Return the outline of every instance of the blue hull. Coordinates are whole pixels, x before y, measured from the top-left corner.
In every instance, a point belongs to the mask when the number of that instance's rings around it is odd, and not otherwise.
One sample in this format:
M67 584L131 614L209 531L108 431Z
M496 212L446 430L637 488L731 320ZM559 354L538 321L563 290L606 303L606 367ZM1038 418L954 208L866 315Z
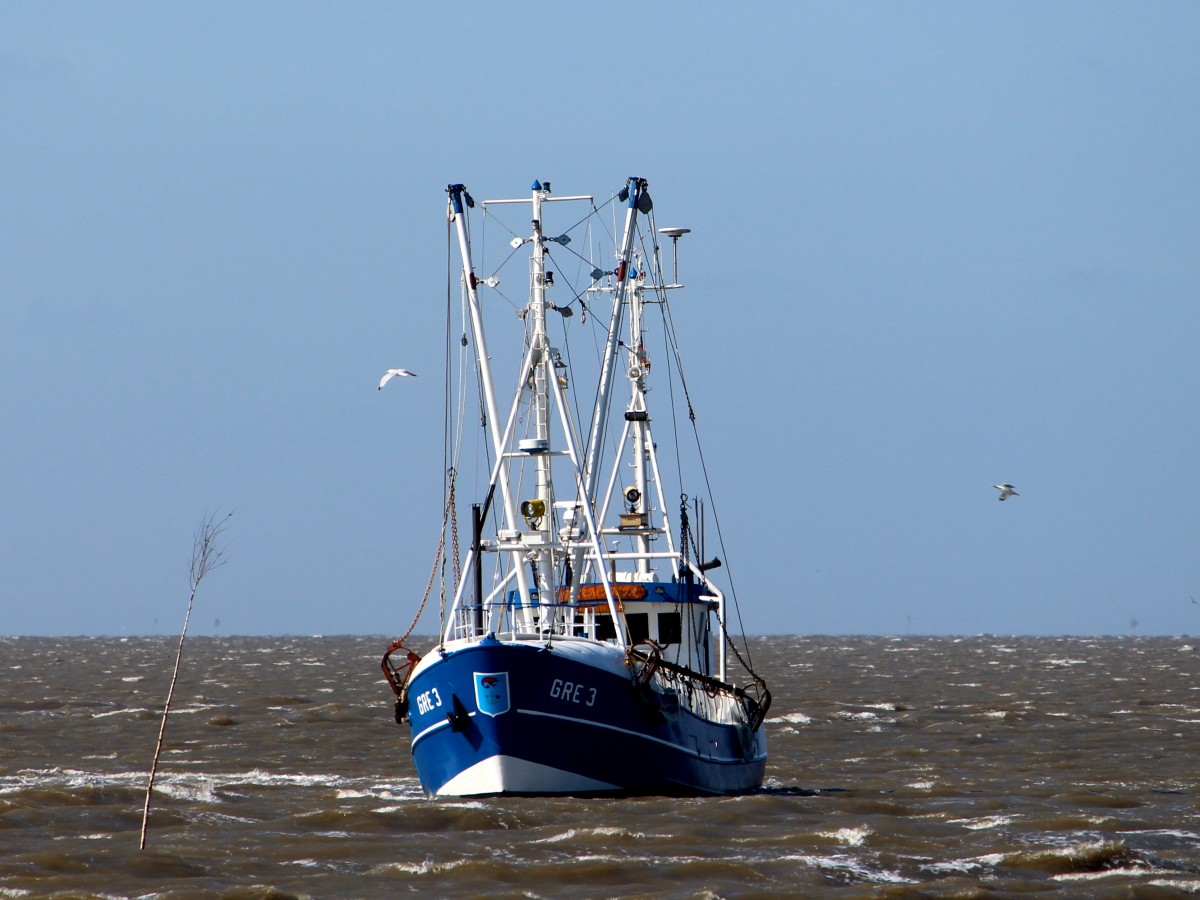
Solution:
M533 642L484 640L432 652L415 671L408 687L413 757L424 789L434 795L468 795L507 793L729 794L754 790L762 784L766 758L765 741L724 703L723 714L704 717L665 685L634 686L619 649L606 645Z

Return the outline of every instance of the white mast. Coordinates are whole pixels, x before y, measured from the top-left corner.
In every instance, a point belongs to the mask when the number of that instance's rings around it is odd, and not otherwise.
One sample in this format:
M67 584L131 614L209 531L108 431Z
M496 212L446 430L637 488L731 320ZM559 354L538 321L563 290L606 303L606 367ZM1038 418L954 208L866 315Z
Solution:
M486 596L493 611L490 631L498 631L497 613L510 607L503 597L504 585L517 581L517 610L512 625L554 632L560 626L559 615L565 608L556 603L555 565L565 548L554 532L552 457L568 456L574 472L573 487L583 499L581 536L596 560L602 557L601 537L591 496L584 488L583 464L563 390L557 378L555 354L550 347L546 325L548 276L546 269L546 241L566 243L566 236L546 237L541 223L544 203L587 200L592 197L550 197L550 185L534 181L530 200L484 201L484 205L530 202L532 211L532 234L529 238L515 237L510 244L515 250L525 243L532 243L529 302L521 314L526 323L529 343L520 371L516 394L505 425L501 428L477 293L478 280L473 272L463 205L475 205L463 185L450 185L451 211L457 227L470 315L480 367L480 377L496 459L489 483L499 485L505 520L494 541L471 547L465 570L476 574L476 589L482 603L484 591L478 577L483 552L490 549L509 555L512 569ZM533 497L525 497L519 508L511 486L513 460L520 466L528 464L534 472ZM551 404L558 406L566 450L551 449ZM520 409L526 407L529 425L525 438L517 439L513 432ZM601 575L611 612L617 618L618 609L607 576ZM461 612L468 587L466 578L456 591L455 610ZM452 620L447 635L456 628Z
M613 297L613 308L608 329L596 402L586 448L582 503L595 503L600 474L600 458L602 451L617 358L622 314L631 288L633 265L633 249L636 232L636 217L638 212L648 212L652 207L647 181L642 178L630 177L623 192L627 203L624 231L621 246L617 256L616 281ZM580 572L584 551L578 550L572 561L573 571ZM572 586L572 600L577 592L578 583ZM602 560L597 558L598 569L604 570Z
M463 206L464 197L470 207L475 204L462 184L451 184L447 188L450 197L451 213L456 226L463 267L463 277L468 299L468 306L475 343L481 384L492 442L499 464L503 459L505 445L500 423L491 369L491 359L488 353L477 291L478 280L474 274ZM504 465L499 465L496 480L499 484L506 526L512 528L517 520ZM522 597L528 595L524 571L518 566L516 574ZM473 563L479 567L482 563L481 554Z
M597 400L588 440L585 470L587 495L593 498L599 478L599 459L601 453L616 360L621 318L627 294L630 289L636 218L638 210L648 211L651 207L647 181L641 178L629 178L626 189L628 200L624 232L616 273L617 281Z
M631 445L633 476L633 486L624 490L623 500L630 515L639 523L634 530L635 545L639 555L637 559L637 576L648 581L651 571L648 557L650 546L648 508L650 500L646 465L648 452L649 420L645 398L645 357L643 339L643 285L638 282L631 293L630 316L629 375L631 394L630 404L625 416L631 430Z

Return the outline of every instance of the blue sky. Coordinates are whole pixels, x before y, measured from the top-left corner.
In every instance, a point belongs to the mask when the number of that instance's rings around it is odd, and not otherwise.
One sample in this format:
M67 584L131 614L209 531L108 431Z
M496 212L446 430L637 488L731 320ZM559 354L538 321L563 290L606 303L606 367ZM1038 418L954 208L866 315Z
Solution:
M377 392L385 367L439 372L445 281L444 185L461 180L479 197L519 196L539 177L561 192L607 194L631 174L649 178L660 220L693 228L681 250L690 339L707 362L690 373L746 627L754 633L1200 634L1200 516L1197 335L1200 331L1200 5L1186 3L772 4L567 4L521 10L498 4L0 3L0 473L0 634L176 633L183 618L193 531L207 513L231 509L228 565L210 575L198 598L192 633L394 633L406 628L427 581L440 516L441 398L435 378ZM995 481L1013 481L1022 496L998 504Z

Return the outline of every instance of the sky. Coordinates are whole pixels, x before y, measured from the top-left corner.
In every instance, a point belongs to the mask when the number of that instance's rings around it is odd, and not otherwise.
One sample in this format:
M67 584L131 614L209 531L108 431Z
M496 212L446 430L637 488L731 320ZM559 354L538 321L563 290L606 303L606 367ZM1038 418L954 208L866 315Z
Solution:
M690 377L745 627L754 634L1200 634L1200 395L1200 5L1192 3L744 3L603 3L529 7L478 3L0 3L0 635L177 634L186 608L193 533L207 516L229 512L225 563L201 583L190 634L400 634L410 624L430 574L441 511L441 386L428 376L376 391L384 368L440 372L446 283L445 185L463 181L476 197L522 197L537 177L564 193L610 194L631 174L649 179L660 223L692 228L680 251L688 341L701 361ZM994 482L1012 482L1021 495L999 504ZM436 630L436 612L426 612L417 632Z

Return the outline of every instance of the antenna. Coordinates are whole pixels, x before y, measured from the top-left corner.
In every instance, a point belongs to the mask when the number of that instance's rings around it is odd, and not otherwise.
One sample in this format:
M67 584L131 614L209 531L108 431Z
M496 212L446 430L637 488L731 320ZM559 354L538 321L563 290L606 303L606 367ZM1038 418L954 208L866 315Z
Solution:
M659 233L666 235L672 239L673 243L673 280L674 284L678 285L678 242L679 238L686 234L690 233L691 229L678 227L659 228Z

